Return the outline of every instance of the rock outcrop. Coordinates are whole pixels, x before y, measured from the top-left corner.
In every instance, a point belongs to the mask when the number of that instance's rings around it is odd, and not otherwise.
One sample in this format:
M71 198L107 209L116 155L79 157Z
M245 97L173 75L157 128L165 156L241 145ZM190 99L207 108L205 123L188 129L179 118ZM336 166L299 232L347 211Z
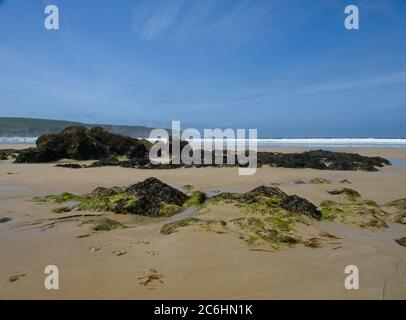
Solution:
M151 145L146 141L111 133L100 127L95 127L91 129L81 126L72 126L66 128L58 134L45 134L40 136L36 141L37 147L24 150L20 152L15 161L17 163L27 163L50 162L66 158L78 160L101 159L113 155L133 157L145 157Z
M141 182L134 184L130 186L126 189L126 193L131 194L137 195L139 197L147 197L151 198L156 197L160 199L160 201L167 203L178 205L182 205L189 198L186 194L181 191L174 188L156 178L152 177Z
M269 165L277 167L294 168L311 168L323 170L354 170L377 171L377 167L382 167L385 165L390 165L389 161L380 157L370 157L364 156L354 153L336 152L320 150L314 150L301 153L284 153L262 152L258 152L258 164Z
M98 187L89 194L81 195L74 195L69 193L65 193L53 196L48 196L41 198L35 198L34 201L41 202L53 201L57 203L65 203L72 202L76 203L69 210L90 211L108 211L121 214L135 214L147 216L169 216L181 211L191 198L182 192L155 178L151 177L141 182L132 185L128 187L111 187L113 188Z
M217 195L212 198L214 201L231 200L243 206L252 206L254 210L258 210L266 212L270 212L281 209L291 212L303 214L312 218L317 219L321 219L321 213L314 204L307 200L296 195L289 195L276 187L260 186L246 193L224 193Z

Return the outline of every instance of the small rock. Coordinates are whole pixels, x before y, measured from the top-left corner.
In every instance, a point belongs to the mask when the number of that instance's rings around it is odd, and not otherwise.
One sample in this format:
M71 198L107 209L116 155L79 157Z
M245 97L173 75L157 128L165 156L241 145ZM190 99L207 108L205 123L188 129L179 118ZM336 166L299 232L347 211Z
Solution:
M91 253L92 251L93 253L98 251L101 250L101 247L91 247L90 249Z
M77 238L83 238L88 237L91 235L89 234L85 234L77 236Z
M116 250L112 252L114 255L119 256L125 255L127 252L123 250Z
M8 217L1 217L0 219L0 223L5 223L11 221L12 219Z
M399 239L395 239L395 242L402 246L406 247L406 237L403 237Z
M9 277L9 282L15 282L17 281L21 278L26 276L26 274L17 274L19 275L14 275Z

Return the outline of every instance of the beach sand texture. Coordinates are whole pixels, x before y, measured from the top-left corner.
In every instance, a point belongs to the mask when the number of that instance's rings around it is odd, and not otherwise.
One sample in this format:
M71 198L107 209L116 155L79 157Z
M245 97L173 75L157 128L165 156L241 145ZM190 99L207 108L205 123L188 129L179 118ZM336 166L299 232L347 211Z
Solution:
M275 184L288 194L296 194L318 205L324 200L337 200L337 196L331 195L325 191L342 187L339 181L346 179L351 182L351 188L360 192L363 198L373 200L379 204L406 197L406 167L400 162L375 172L327 171L262 167L252 176L238 176L237 168L183 168L171 170L145 170L110 167L78 169L57 168L52 164L14 164L9 161L0 161L0 217L8 217L13 220L0 224L0 299L278 299L406 299L406 248L393 241L406 235L406 225L390 223L388 229L376 231L325 221L313 223L311 232L326 232L335 236L318 248L299 246L277 250L252 250L233 232L207 232L188 226L168 235L159 232L165 221L158 219L106 213L106 216L126 224L129 228L92 233L82 219L72 219L42 229L31 222L70 215L76 213L52 213L53 204L31 202L32 197L68 192L79 194L87 193L98 187L126 186L153 176L177 188L191 184L194 190L209 192L215 191L246 192L258 186ZM196 217L203 219L221 219L228 221L244 214L233 206L222 204L202 209ZM60 290L45 290L44 285L44 268L48 265L58 265L60 276ZM352 149L349 151L395 159L406 159L406 151L402 149ZM360 290L346 290L344 268L348 265L357 265L360 273ZM294 184L296 180L308 181L316 177L328 179L331 184ZM279 148L280 152L292 152L298 150ZM19 276L17 280L10 282L10 277Z

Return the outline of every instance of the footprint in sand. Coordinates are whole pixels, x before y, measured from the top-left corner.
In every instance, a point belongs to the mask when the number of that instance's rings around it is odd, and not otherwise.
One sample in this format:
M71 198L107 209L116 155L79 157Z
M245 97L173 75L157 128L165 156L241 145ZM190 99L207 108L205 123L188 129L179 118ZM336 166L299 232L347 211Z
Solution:
M139 282L139 284L149 289L156 289L156 285L158 284L162 284L161 285L164 283L162 279L165 277L163 275L158 273L158 271L154 269L150 269L148 275L141 277L138 278Z
M154 256L159 254L159 252L151 249L152 250L148 250L147 253Z
M147 245L151 242L150 241L146 241L142 240L140 241L139 242L138 240L137 245L144 244L142 245Z

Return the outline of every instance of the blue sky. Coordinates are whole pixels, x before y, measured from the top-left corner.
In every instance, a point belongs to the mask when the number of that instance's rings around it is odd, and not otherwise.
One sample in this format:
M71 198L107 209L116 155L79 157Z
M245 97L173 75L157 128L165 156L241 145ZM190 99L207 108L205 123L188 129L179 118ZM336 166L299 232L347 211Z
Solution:
M0 116L13 116L62 119L96 123L133 124L168 127L171 120L181 120L183 128L258 128L258 136L287 137L406 137L406 0L400 0L313 0L240 0L129 0L111 1L89 0L0 0ZM344 7L349 4L357 4L360 11L360 30L349 31L344 28ZM60 11L60 30L49 31L44 28L44 9L47 4L56 4Z

